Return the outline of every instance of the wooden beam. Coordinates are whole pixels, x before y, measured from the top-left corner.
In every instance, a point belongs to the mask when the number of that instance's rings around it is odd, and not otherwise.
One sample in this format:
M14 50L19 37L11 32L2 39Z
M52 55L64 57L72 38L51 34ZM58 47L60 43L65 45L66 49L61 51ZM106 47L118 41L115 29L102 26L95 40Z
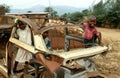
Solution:
M81 49L75 50L70 51L61 53L57 53L55 54L65 59L64 61L70 60L73 59L78 59L87 57L94 56L94 55L102 53L108 50L108 47L104 46L93 46L95 47Z
M14 44L30 52L34 54L38 53L36 52L34 47L30 45L18 40L19 39L11 38L10 37L9 41Z

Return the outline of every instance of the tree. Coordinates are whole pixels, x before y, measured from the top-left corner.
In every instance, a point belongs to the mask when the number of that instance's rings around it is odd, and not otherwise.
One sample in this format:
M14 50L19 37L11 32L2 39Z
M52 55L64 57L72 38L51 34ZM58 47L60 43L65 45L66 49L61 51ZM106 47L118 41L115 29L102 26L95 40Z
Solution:
M100 2L93 6L93 15L95 15L97 19L97 23L99 27L100 26L104 23L105 23L106 19L106 10L105 6L103 2L103 0L100 1Z
M120 18L120 5L119 7L120 3L120 0L108 0L105 2L106 10L107 8L107 13L106 17L109 22L112 26L112 27L116 28L120 28L120 22L119 24Z
M97 23L100 25L104 23L105 25L106 22L109 23L110 27L119 28L120 28L119 25L120 27L120 21L119 23L120 19L120 5L119 7L120 3L120 0L106 0L103 4L103 0L101 0L101 1L93 6L93 9L92 14L96 16L97 18Z
M27 13L32 13L32 11L27 11Z
M70 20L71 14L69 13L65 13L59 17L63 18L67 20Z
M54 18L58 17L57 12L58 11L52 10L54 9L50 7L46 7L44 11L44 12L48 12L49 13L51 18Z
M87 9L86 9L82 11L83 16L88 16L90 13L91 12Z
M75 13L71 13L69 17L71 21L78 22L79 22L79 20L83 18L83 14L80 12L73 12Z
M0 7L5 7L5 12L8 13L10 12L10 6L5 5L7 4L4 4L0 5Z
M67 12L66 14L65 12L64 14L60 16L63 18L67 18L68 16Z

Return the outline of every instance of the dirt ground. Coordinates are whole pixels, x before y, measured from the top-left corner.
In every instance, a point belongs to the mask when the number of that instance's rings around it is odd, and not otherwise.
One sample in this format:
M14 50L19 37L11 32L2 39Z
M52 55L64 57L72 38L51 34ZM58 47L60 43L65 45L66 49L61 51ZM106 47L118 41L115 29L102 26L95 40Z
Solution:
M94 61L99 72L105 75L109 78L120 78L120 70L119 65L120 67L120 60L119 62L120 56L120 30L118 29L114 29L102 28L98 28L98 29L102 34L102 43L105 45L111 44L112 46L112 50L108 52L107 53L102 55L103 54L92 57L93 61ZM1 44L0 42L1 46L0 44L0 58L1 58L5 57L5 53L4 52L5 48L5 44Z
M107 53L102 55L98 55L94 57L93 58L94 61L98 70L102 73L108 76L108 78L120 78L120 70L119 65L120 67L120 60L119 62L120 56L120 30L118 29L110 29L102 28L98 28L99 30L102 34L102 41L104 45L112 44L112 50L108 52Z

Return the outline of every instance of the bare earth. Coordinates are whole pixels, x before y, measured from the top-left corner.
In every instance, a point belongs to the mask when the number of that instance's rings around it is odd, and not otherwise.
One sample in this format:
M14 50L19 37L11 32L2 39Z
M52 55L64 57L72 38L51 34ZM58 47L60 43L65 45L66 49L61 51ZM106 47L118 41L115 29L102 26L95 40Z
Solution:
M108 52L107 53L107 54L102 55L98 55L92 58L93 59L95 63L97 68L102 74L107 75L108 78L120 78L120 66L119 68L120 64L120 60L119 62L120 56L120 30L118 29L112 29L102 28L98 28L98 29L102 34L102 41L104 45L111 44L112 44L112 50ZM0 58L5 57L5 53L4 52L5 48L4 47L6 46L0 43L1 44L0 47ZM0 62L1 64L1 60Z
M100 55L93 57L93 59L95 62L97 69L102 73L108 76L108 78L120 78L120 70L119 65L120 67L120 60L119 62L120 56L120 30L116 29L110 29L102 28L98 28L99 30L102 34L102 41L104 45L111 44L112 44L112 50L106 53L108 54L104 55Z

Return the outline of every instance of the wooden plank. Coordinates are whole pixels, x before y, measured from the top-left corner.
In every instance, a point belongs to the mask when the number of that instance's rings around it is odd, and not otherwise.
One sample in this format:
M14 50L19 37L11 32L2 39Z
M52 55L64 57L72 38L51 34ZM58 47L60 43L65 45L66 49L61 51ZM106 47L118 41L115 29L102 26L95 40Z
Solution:
M19 39L11 38L10 37L9 41L18 46L34 54L36 53L38 52L36 52L34 47L30 45L18 40Z
M49 53L49 50L47 48L43 38L42 35L35 35L34 37L34 41L35 47L36 49L41 50L44 52Z
M86 57L92 56L98 54L103 53L101 52L107 51L108 47L104 46L103 47L101 46L96 46L94 47L88 48L75 50L61 53L57 53L58 56L59 54L59 56L64 58L66 60L74 59Z
M9 25L0 25L0 29L12 28L11 27L13 26Z

